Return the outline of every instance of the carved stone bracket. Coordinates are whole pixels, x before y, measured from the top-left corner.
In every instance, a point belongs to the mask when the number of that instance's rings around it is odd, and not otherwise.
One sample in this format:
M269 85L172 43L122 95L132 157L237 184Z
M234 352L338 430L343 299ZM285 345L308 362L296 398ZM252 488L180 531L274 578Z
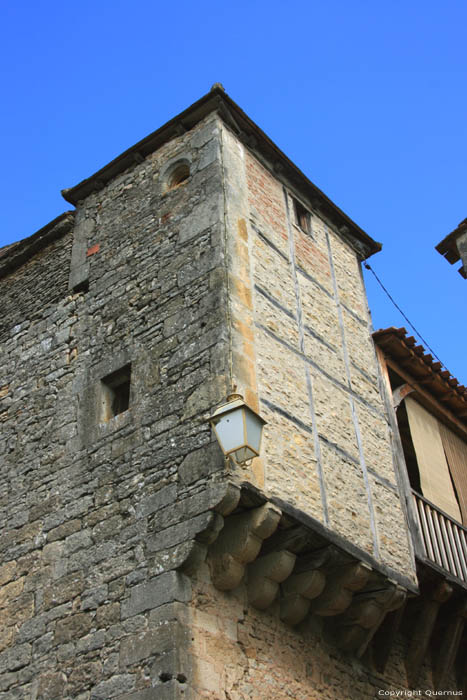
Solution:
M283 621L291 625L297 625L308 615L310 608L312 599L316 597L323 591L326 581L325 575L317 569L292 575L282 586L282 592L283 596L281 601L280 616Z
M296 555L286 550L276 552L272 552L260 557L253 563L248 566L248 587L247 585L249 603L258 609L266 609L275 599L279 591L279 584L283 581L288 578L295 564Z
M267 503L261 506L232 516L227 520L217 539L211 547L208 560L210 565L212 580L218 590L231 590L237 587L243 579L246 565L255 560L259 553L264 539L270 536L276 529L281 517L281 511L271 504Z
M237 507L240 497L240 488L231 483L219 487L213 486L207 493L207 504L212 510L206 512L186 524L191 537L177 547L172 556L176 563L176 568L189 575L193 574L206 559L208 548L217 538L224 526L225 518Z

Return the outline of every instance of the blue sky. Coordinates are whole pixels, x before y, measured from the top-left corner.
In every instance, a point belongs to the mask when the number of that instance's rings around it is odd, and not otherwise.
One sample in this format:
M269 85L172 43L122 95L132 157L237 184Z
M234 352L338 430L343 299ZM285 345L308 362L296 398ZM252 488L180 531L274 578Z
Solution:
M363 0L292 1L178 2L99 0L72 3L41 1L3 2L0 7L0 43L3 98L0 134L2 154L0 246L29 235L70 207L61 197L60 190L74 185L195 101L217 81L222 82L230 96L325 193L375 239L383 242L383 251L369 261L403 310L450 371L467 384L465 359L467 282L433 248L467 216L466 180L467 146L467 53L465 49L466 1L369 1ZM375 327L406 325L404 320L369 276L365 275Z

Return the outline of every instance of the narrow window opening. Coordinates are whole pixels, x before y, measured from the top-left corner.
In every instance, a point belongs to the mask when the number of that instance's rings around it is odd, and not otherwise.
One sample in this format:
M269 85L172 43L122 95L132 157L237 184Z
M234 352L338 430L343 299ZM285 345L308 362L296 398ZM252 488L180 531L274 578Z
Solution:
M295 220L297 225L304 231L309 234L311 233L311 216L309 211L298 201L295 198L294 201Z
M112 418L128 410L130 403L131 365L129 364L124 367L114 372L101 380L101 405L100 418L101 422L106 422Z
M421 494L421 485L419 469L415 450L410 430L407 411L403 401L398 407L396 411L396 416L404 455L411 488ZM394 391L401 386L406 382L392 368L387 367L392 391Z
M422 494L420 475L418 463L415 450L412 439L406 408L403 402L397 409L397 418L398 426L410 483L412 488L419 493Z

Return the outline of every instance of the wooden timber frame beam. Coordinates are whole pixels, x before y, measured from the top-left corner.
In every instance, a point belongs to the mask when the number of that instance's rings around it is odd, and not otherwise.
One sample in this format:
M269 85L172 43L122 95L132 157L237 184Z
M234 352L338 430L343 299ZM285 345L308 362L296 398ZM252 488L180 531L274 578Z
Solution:
M424 554L423 538L418 523L418 517L412 496L412 492L406 463L394 406L394 397L390 382L386 357L381 347L375 344L375 348L382 380L381 387L384 401L392 434L392 445L395 464L395 473L401 496L401 503L411 535L409 540L414 568L415 566L415 555L423 558ZM405 386L408 387L408 381Z
M453 591L452 587L446 582L442 581L424 597L417 622L414 627L414 631L410 643L405 662L409 686L413 688L416 687L421 667L426 656L435 624L441 605L449 599Z
M443 637L440 650L435 664L434 673L435 686L438 691L444 688L455 661L458 652L465 626L465 620L467 617L467 595L458 603L450 615Z

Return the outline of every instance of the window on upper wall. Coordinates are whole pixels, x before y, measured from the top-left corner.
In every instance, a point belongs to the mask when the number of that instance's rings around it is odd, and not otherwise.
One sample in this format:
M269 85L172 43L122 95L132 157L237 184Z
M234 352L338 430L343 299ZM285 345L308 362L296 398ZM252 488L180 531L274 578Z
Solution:
M170 171L167 179L166 188L166 192L177 188L188 180L190 175L190 168L189 163L185 161L181 161L173 166Z
M101 380L100 403L100 422L105 422L129 409L130 403L131 371L131 363L116 371L110 374Z
M295 219L295 223L305 232L309 234L311 233L311 215L309 211L297 200L293 197Z

